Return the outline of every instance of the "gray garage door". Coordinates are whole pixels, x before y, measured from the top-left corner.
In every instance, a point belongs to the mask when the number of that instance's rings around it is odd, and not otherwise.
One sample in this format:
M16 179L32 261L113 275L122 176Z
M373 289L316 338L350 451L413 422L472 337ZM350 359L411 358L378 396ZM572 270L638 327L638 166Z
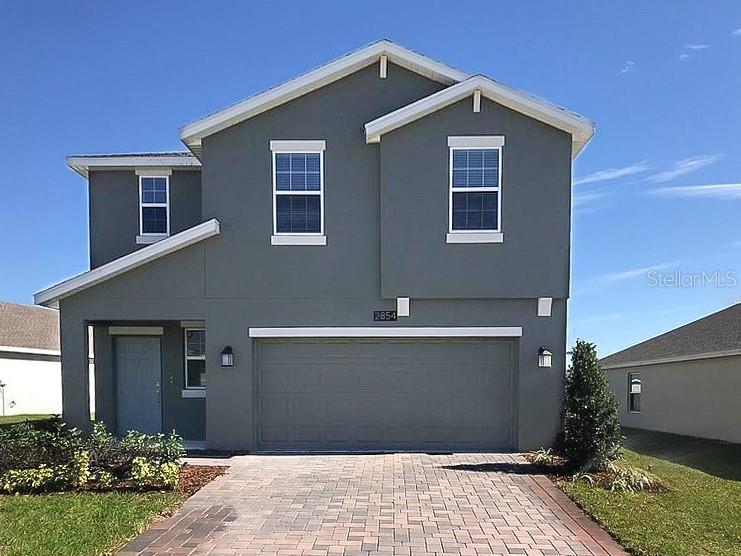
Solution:
M462 341L378 340L288 341L262 340L257 343L258 446L262 450L307 450L330 451L363 450L495 450L513 448L513 385L516 342L511 340Z

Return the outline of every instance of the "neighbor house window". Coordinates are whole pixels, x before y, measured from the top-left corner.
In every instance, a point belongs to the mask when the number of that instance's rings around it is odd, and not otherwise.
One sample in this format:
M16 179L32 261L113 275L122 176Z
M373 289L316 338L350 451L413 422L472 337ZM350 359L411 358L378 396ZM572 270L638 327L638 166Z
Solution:
M201 389L206 387L206 367L205 344L205 329L188 328L184 330L185 340L185 385L186 389Z
M629 411L633 413L640 413L641 409L641 398L642 384L641 375L636 373L628 373L628 399Z
M271 141L273 173L273 244L312 245L322 245L326 243L324 236L324 141Z
M139 176L140 220L140 236L168 236L170 231L169 214L169 176Z
M450 170L449 193L449 219L448 242L498 242L502 240L501 229L501 179L503 136L479 136L475 137L448 137Z

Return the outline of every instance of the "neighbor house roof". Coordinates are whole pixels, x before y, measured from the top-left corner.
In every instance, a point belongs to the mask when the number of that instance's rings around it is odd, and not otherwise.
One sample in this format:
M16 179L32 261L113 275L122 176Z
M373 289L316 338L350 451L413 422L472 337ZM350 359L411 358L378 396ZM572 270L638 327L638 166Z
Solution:
M333 82L382 59L394 63L449 86L444 90L367 124L371 129L367 137L368 142L377 142L389 122L397 126L408 122L407 118L411 115L416 119L445 106L479 90L482 94L495 101L574 135L573 157L593 135L592 121L528 94L505 86L482 76L471 76L453 68L387 40L380 40L321 66L299 77L255 95L189 124L181 129L181 139L195 154L200 152L203 138L257 115ZM383 130L378 133L382 122Z
M175 167L184 169L195 168L200 168L201 163L191 152L176 151L174 152L147 152L77 155L67 156L67 163L70 168L83 177L88 179L90 170L109 170L143 168L171 168Z
M380 142L382 135L459 101L478 92L483 96L509 108L569 133L572 137L572 158L576 156L594 134L594 123L582 116L525 93L516 90L481 75L476 75L456 84L371 121L365 125L367 143Z
M36 304L51 307L58 307L59 300L74 294L171 253L189 246L220 233L220 226L218 220L211 219L126 255L57 284L35 294L33 299Z
M42 307L23 305L0 301L0 352L28 353L43 354L59 354L59 317L57 311Z
M604 369L627 367L737 355L741 355L741 302L732 306L690 323L603 358L601 362Z

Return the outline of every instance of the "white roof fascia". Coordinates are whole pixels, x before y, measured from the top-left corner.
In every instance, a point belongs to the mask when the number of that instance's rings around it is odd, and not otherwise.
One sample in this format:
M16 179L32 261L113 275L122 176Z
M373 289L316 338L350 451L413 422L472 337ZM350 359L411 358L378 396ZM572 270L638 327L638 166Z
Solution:
M59 300L74 294L174 252L216 235L220 234L220 224L215 218L207 221L140 249L96 268L73 277L39 292L34 295L34 304L57 308Z
M141 168L199 168L202 163L194 156L137 156L136 155L74 155L66 158L68 167L83 177L88 179L90 170L125 170Z
M572 158L576 157L594 134L594 125L592 121L580 115L567 111L548 102L528 95L496 82L484 76L477 75L387 114L365 124L366 139L367 143L379 143L382 135L403 126L465 98L480 89L482 95L497 103L562 130L572 135Z
M381 40L330 62L287 82L245 99L205 117L181 127L180 138L190 149L199 149L203 138L329 84L379 60L381 55L386 55L390 61L405 68L447 85L459 82L468 78L467 74L387 40Z

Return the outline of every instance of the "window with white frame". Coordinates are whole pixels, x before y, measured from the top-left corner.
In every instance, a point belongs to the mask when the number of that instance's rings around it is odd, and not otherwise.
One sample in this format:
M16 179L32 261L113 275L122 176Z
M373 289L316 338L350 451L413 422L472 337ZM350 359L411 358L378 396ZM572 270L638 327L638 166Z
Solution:
M169 176L139 176L140 208L140 234L144 236L150 235L157 236L169 235L170 230L169 217Z
M641 408L642 382L641 375L637 373L628 373L628 398L629 412L634 413L641 413Z
M273 164L273 233L277 236L324 236L324 141L271 141Z
M184 330L185 358L185 389L202 389L206 387L206 365L205 342L205 329L199 328L189 328Z
M449 137L448 143L450 148L449 227L449 234L459 234L490 232L501 232L501 179L503 136L477 136L475 137Z

